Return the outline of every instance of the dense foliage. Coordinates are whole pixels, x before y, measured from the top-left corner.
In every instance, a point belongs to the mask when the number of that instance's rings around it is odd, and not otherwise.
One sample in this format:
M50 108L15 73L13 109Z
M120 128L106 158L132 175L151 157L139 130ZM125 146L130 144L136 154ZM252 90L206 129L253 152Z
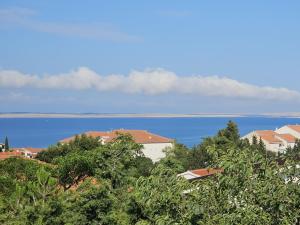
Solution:
M8 159L0 162L0 224L105 224L118 225L135 224L139 225L162 224L272 224L300 224L300 190L299 183L300 171L299 167L300 141L292 148L288 149L286 154L277 156L267 154L263 143L258 140L251 145L245 140L240 139L238 128L233 122L229 122L227 128L220 130L216 136L204 139L200 144L190 149L181 144L176 143L174 149L166 149L166 157L155 164L143 155L141 145L135 143L129 135L119 135L114 142L103 145L96 139L85 136L79 136L68 144L59 144L52 146L46 151L37 155L40 161L15 158ZM207 178L191 182L177 176L178 173L191 169L204 168L223 168L224 172Z

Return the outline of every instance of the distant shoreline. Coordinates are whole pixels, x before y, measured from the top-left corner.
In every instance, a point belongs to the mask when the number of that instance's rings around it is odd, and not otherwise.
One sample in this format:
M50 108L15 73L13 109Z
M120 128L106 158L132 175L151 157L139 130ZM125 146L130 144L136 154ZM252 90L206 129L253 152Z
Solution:
M0 113L0 118L182 118L203 117L243 117L242 115L236 114L150 114L152 113L146 114L96 114L91 114L61 113Z
M204 114L206 113L192 114L174 114L152 113L148 113L136 114L132 113L116 114L112 114L90 113L0 113L0 118L222 118L253 117L288 118L300 118L300 113L276 113L254 114L228 114L224 113L216 114L210 113Z

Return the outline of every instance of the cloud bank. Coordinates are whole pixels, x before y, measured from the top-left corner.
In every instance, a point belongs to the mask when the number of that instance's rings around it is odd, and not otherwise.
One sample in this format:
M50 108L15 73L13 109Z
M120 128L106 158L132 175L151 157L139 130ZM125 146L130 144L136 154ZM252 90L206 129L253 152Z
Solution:
M56 22L40 21L35 18L36 12L32 10L25 8L9 8L7 9L0 9L0 25L5 26L15 26L39 32L56 34L66 36L72 36L76 37L92 39L101 40L106 40L118 42L136 42L141 40L141 38L134 35L128 34L117 29L111 25L102 23L83 24L77 23L68 23Z
M226 77L212 76L200 76L196 75L190 76L178 76L173 72L162 69L147 69L143 71L132 71L127 75L113 74L103 76L88 68L82 67L67 73L52 75L45 75L41 76L23 73L15 70L0 70L0 88L13 88L18 89L22 88L45 89L70 90L96 90L100 92L117 92L129 94L139 94L152 95L173 94L192 95L248 99L267 100L294 101L300 99L300 92L284 88L280 88L264 86L258 86L237 81Z

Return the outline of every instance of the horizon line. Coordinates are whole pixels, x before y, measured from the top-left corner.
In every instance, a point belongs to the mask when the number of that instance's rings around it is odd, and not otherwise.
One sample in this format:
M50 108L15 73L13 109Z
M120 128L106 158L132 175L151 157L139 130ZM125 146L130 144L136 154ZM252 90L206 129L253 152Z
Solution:
M86 113L80 112L63 113L57 112L0 112L0 118L60 118L184 118L219 117L223 118L246 117L271 117L276 118L280 117L289 118L300 118L300 112L289 112L281 113L277 112L273 113L110 113L84 112Z

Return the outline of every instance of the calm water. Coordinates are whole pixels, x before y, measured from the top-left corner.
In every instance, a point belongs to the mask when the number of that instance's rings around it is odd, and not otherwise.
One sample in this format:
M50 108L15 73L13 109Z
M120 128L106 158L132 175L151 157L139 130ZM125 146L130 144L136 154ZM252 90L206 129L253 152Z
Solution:
M239 126L241 136L253 130L260 129L274 129L286 124L300 124L300 119L294 118L264 118L260 117L250 118L246 118L96 118L85 118L69 119L63 118L59 119L55 118L14 119L0 119L0 142L4 141L5 136L8 136L10 145L14 147L24 147L28 146L37 147L46 147L64 138L80 133L91 130L100 130L104 131L121 128L128 129L143 129L164 136L176 139L179 142L191 146L198 144L204 138L215 134L219 129L224 128L230 119L236 122Z

